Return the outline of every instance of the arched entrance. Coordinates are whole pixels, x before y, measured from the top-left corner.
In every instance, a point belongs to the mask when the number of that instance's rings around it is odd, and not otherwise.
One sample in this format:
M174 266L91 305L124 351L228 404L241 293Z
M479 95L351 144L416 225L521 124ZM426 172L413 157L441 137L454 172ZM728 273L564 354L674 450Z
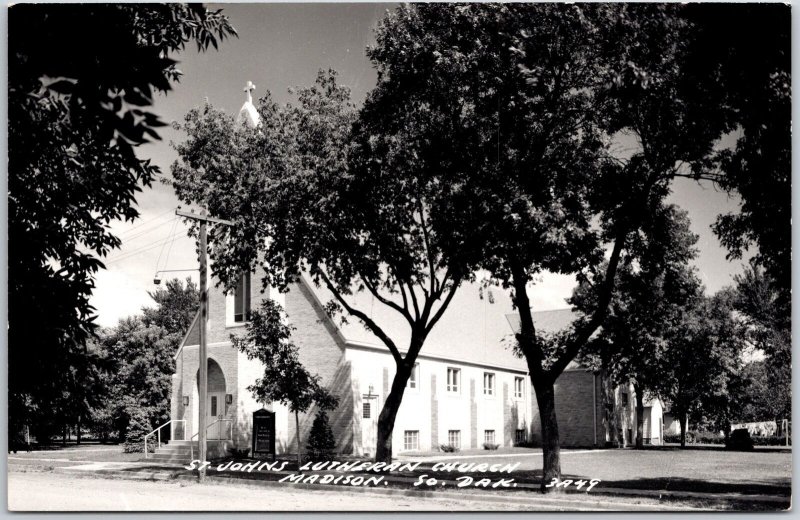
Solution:
M226 402L226 382L224 374L218 363L214 360L209 358L208 361L206 407L206 427L227 417L228 405ZM229 425L225 422L219 422L207 430L207 439L211 440L224 439L228 438L228 433ZM194 390L194 395L199 396L199 368L196 374L196 384ZM199 412L199 403L195 410L195 417ZM200 424L196 420L194 424Z

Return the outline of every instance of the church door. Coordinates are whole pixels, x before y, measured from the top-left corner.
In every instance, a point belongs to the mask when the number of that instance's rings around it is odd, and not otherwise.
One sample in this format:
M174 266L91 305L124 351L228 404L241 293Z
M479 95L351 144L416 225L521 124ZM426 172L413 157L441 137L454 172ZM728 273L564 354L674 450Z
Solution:
M371 456L375 454L377 439L377 421L379 412L377 395L364 395L362 399L362 417L361 421L362 435L362 449L365 456Z
M207 406L207 426L225 417L224 411L225 407L225 392L209 392ZM209 427L207 431L207 438L210 440L227 439L229 427L228 423L223 421Z

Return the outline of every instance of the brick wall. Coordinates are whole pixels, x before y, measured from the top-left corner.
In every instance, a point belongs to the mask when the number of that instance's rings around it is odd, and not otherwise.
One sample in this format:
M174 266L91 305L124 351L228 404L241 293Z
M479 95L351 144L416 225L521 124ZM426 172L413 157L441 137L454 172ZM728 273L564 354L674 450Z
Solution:
M329 421L337 444L336 452L349 453L353 451L353 437L354 397L351 384L351 369L344 356L344 345L340 342L334 326L309 290L302 282L291 287L289 292L284 295L286 311L291 325L296 328L292 337L299 350L300 361L311 373L319 375L322 379L322 384L340 398L340 403L336 410L328 412ZM317 411L316 406L300 417L301 443L305 443ZM288 419L288 443L290 452L296 450L295 421L293 416Z
M556 381L555 389L556 414L558 422L560 442L562 447L583 447L604 446L607 428L607 419L603 397L602 378L584 370L570 370L563 373ZM532 412L528 439L536 445L541 445L541 420L534 392L531 406ZM595 424L596 420L596 441L595 445Z

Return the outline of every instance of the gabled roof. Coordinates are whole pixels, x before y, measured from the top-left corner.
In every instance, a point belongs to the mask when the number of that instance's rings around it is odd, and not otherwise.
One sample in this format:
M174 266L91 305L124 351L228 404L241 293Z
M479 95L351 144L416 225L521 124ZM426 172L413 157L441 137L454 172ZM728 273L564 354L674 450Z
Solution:
M460 286L449 306L426 340L421 355L475 364L497 366L527 371L525 360L516 356L513 351L515 329L510 316L518 316L512 305L508 291L495 287L481 290L479 283L467 283ZM397 345L401 352L406 352L410 338L410 326L402 316L373 297L371 293L365 291L345 297L349 304L365 313L380 326ZM363 326L359 320L346 315L347 324L337 319L335 323L347 343L353 346L372 347L388 350L381 340ZM535 312L533 316L537 326L554 332L570 324L575 315L569 308L552 311ZM322 287L316 287L310 280L303 278L322 304L332 300L334 295Z
M539 311L533 313L534 325L537 331L551 334L565 330L579 315L571 309L555 309L557 310ZM518 312L506 314L506 318L508 322L515 334L519 332L520 328L520 320Z
M196 345L200 343L199 334L199 318L200 312L198 309L190 325L188 330L180 343L179 347L174 355L174 359L178 359L177 358L185 345Z

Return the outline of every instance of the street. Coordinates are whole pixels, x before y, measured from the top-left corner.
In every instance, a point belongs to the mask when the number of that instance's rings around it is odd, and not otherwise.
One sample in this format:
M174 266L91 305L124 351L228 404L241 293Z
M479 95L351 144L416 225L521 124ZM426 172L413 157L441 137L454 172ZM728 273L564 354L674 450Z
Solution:
M620 502L601 504L574 499L541 497L503 501L481 500L477 497L465 497L431 498L400 495L385 495L361 491L343 490L335 492L300 490L296 489L212 483L200 485L196 483L107 479L48 472L27 472L9 471L8 476L8 510L13 511L219 511L496 511L540 511L618 509L642 509L642 504ZM656 509L669 510L675 508L666 504Z

